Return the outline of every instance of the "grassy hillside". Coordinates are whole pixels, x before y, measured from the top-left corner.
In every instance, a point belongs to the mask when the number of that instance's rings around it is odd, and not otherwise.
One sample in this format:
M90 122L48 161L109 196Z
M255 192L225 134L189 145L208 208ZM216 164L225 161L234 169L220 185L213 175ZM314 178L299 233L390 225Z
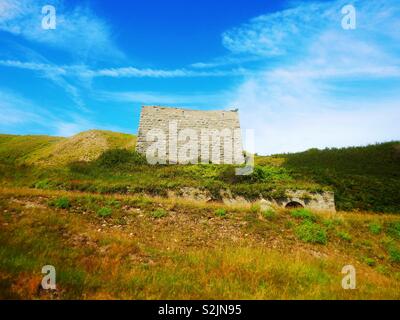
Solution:
M295 177L301 179L308 178L320 184L331 186L335 192L338 210L351 210L356 209L383 212L400 212L400 142L389 142L380 144L370 145L365 147L337 148L321 150L312 149L305 152L279 155L278 158L283 158L282 166L291 171Z
M23 136L15 135L8 135L0 134L0 156L1 162L9 164L22 163L29 159L29 157L39 154L43 151L65 140L65 138L60 137L56 137L37 135L27 135Z
M0 135L0 186L26 186L39 188L73 190L107 193L144 193L153 195L166 196L169 190L179 192L184 187L191 187L209 191L215 200L219 200L220 189L230 189L234 195L256 200L261 195L266 198L284 197L286 189L304 189L313 192L324 190L334 190L337 209L346 211L357 210L393 213L400 213L400 142L393 142L361 147L319 150L313 149L305 152L264 157L260 156L256 157L256 166L252 175L244 177L236 176L232 165L205 165L151 166L143 163L133 151L136 140L135 136L107 131L91 130L69 138L62 138L42 136L20 136Z
M115 148L128 148L133 149L136 142L136 137L132 135L101 130L90 130L78 134L69 138L55 137L36 135L19 136L15 135L0 135L0 156L3 162L19 164L29 164L45 166L64 166L73 161L88 161L96 159L104 151Z
M106 131L87 131L70 138L0 135L0 299L225 299L400 299L400 216L392 214L375 214L381 212L400 213L399 184L399 143L395 142L357 148L317 150L266 157L257 157L253 174L243 177L235 175L234 167L229 165L147 165L143 157L134 152L135 137ZM217 201L220 189L230 189L232 193L249 199L263 197L284 197L286 189L306 189L312 191L335 190L337 208L353 212L318 213L303 209L290 210L276 209L263 210L257 205L226 205L216 202L201 202L180 198L165 198L169 191L180 192L184 186L209 191ZM42 265L54 265L57 273L57 291L41 290ZM342 267L351 264L357 269L357 290L342 290Z
M372 215L367 213L327 214L320 215L302 209L291 211L261 211L256 207L226 207L221 204L207 204L185 200L117 195L100 196L87 193L24 189L0 189L0 298L49 299L319 299L400 299L400 218L395 215ZM57 291L40 290L42 265L53 264L57 273ZM341 284L343 276L341 269L350 264L355 267L357 274L357 290L343 290Z

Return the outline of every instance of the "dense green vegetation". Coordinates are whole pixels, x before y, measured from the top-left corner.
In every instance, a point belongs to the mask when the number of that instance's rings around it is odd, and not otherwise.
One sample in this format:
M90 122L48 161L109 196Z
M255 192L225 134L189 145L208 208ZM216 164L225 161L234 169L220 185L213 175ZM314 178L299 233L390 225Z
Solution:
M322 150L314 149L299 153L287 154L280 155L276 157L285 159L282 166L291 172L296 179L310 179L318 184L331 186L335 194L337 209L342 210L351 210L355 209L382 212L400 212L400 142L389 142L362 147L355 147L339 149L335 148Z

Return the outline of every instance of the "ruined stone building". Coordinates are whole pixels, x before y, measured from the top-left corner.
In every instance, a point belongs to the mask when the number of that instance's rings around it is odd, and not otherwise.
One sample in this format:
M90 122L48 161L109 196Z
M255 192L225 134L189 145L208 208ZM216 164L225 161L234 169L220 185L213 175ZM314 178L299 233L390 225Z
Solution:
M244 162L239 118L237 110L232 111L226 110L219 110L207 111L155 106L143 106L141 111L136 150L140 153L146 155L148 161L155 163L213 163L240 164Z

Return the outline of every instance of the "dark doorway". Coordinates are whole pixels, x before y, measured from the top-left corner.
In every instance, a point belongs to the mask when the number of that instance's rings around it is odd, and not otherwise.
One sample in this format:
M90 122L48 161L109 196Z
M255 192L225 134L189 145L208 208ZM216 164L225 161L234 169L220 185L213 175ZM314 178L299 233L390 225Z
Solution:
M304 206L300 203L296 201L292 201L288 203L285 206L285 208L291 209L298 208L303 208Z

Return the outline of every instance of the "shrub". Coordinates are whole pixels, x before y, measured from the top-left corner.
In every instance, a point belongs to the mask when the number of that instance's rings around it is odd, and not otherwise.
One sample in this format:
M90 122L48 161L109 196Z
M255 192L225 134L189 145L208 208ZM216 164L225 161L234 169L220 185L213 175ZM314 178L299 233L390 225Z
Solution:
M387 233L394 238L400 239L400 221L396 221L398 222L390 222L388 225L387 229Z
M49 179L45 179L43 180L38 181L34 184L34 188L39 189L50 189L51 187L51 183Z
M162 218L167 216L169 214L163 209L158 209L154 211L151 214L152 217L157 219Z
M266 209L268 210L263 210L261 213L262 217L266 219L271 219L275 217L276 215L275 211L272 209Z
M100 208L97 212L97 215L104 218L110 216L111 216L112 212L112 209L109 207L104 207Z
M376 235L380 233L382 230L382 225L377 222L373 222L369 224L369 229L371 232L372 233Z
M321 227L317 224L309 220L305 220L302 224L295 229L295 232L298 238L303 241L313 243L326 244L327 242L327 238L326 231Z
M250 210L251 212L256 213L260 211L260 205L258 204L253 204L252 206L251 204Z
M374 266L376 263L376 262L373 258L365 257L364 260L365 263L370 266Z
M115 199L110 199L106 201L106 205L111 207L120 208L121 206L121 202Z
M61 198L57 198L51 201L50 202L49 204L54 207L62 209L66 209L70 207L70 202L68 198L66 197L59 197Z
M338 231L337 233L338 237L339 237L344 240L349 241L351 241L352 238L351 235L344 231Z
M103 152L97 160L98 164L102 167L109 168L113 168L118 166L122 164L132 164L141 165L147 163L146 158L142 155L135 151L131 151L124 149L111 149Z
M295 209L290 211L290 213L293 217L298 218L304 219L312 221L315 221L316 219L315 215L309 210L304 208L298 208L300 209Z
M388 251L390 258L391 261L396 263L400 263L400 251L394 244L390 244L392 245L389 245Z
M220 209L215 210L215 215L219 217L225 217L227 213L225 209L220 208Z
M334 219L325 219L324 218L323 223L328 229L332 229L336 226L344 224L343 223L343 221L337 218L332 218Z
M292 179L287 169L281 167L269 166L260 166L256 165L251 175L251 180L255 182L276 181L288 181Z

